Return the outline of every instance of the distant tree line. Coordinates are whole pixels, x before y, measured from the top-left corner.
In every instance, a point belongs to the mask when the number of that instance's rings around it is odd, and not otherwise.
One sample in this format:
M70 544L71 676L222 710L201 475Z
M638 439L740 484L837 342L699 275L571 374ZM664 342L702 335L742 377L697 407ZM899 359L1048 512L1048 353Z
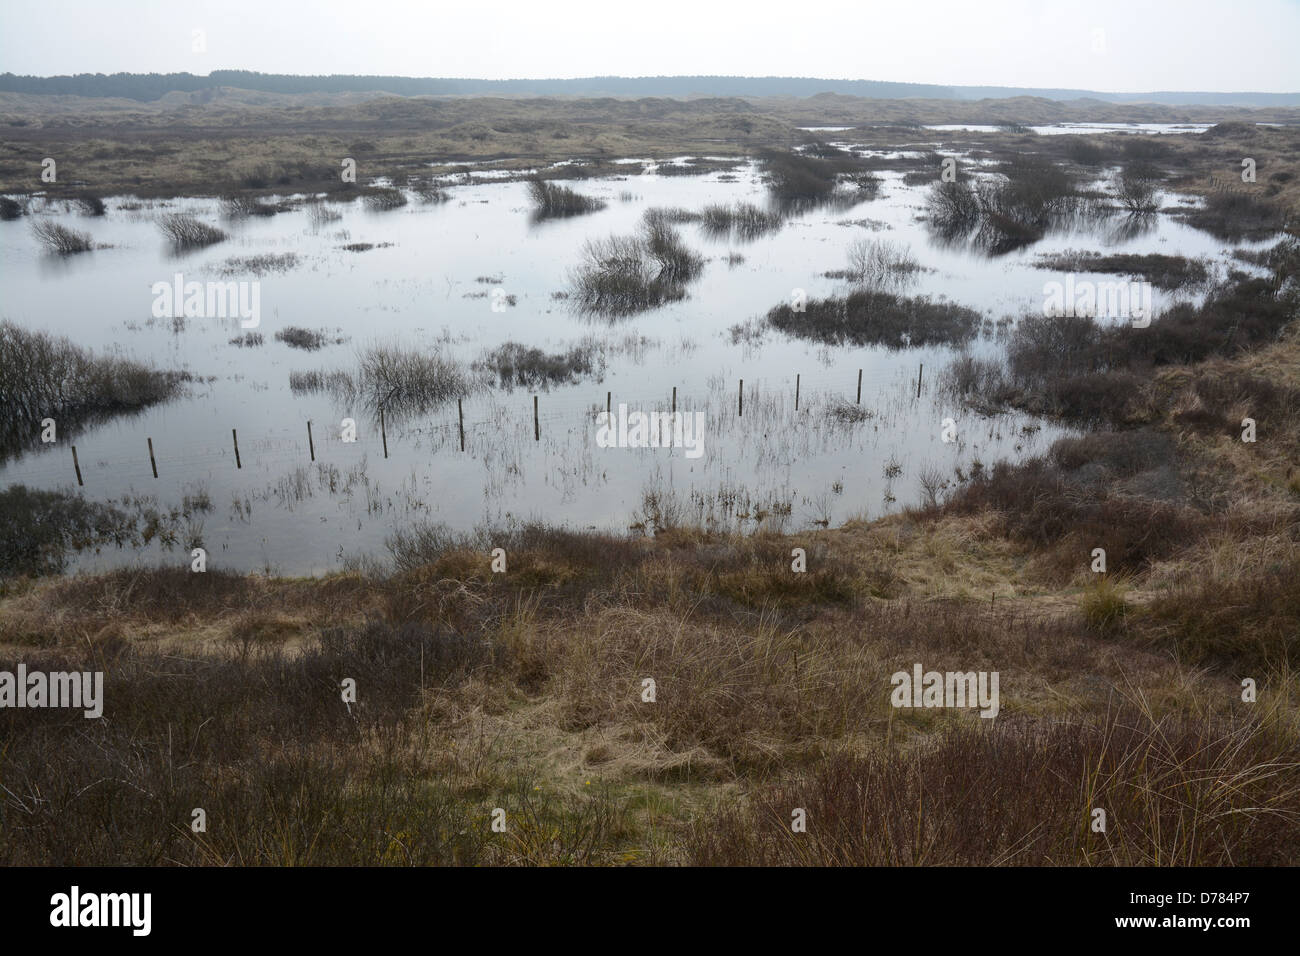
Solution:
M499 80L361 75L307 75L273 74L239 70L213 70L207 77L186 73L124 73L42 77L0 73L0 92L112 97L144 101L155 101L170 92L189 93L223 87L274 93L334 93L383 91L398 95L533 95L663 97L710 96L758 97L777 96L807 97L824 93L882 99L912 98L969 100L1027 96L1063 101L1084 98L1114 103L1147 102L1180 105L1300 106L1300 93L1211 93L1177 92L1109 94L1083 90L992 87L958 87L863 80L833 80L805 77L680 76L624 77L611 76L562 79L513 79Z
M170 92L193 92L221 87L290 94L386 91L398 95L462 95L473 94L663 96L808 96L826 92L881 98L919 97L948 99L957 95L951 87L869 81L836 81L811 78L686 76L492 80L361 75L336 75L320 76L271 74L239 70L213 70L207 77L186 73L124 73L42 77L0 74L0 92L127 98L139 101L154 101Z

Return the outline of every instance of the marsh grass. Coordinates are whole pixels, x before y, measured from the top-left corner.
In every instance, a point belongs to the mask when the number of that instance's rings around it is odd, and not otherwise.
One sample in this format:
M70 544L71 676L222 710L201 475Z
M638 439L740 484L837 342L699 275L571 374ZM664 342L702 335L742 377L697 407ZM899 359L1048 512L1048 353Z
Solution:
M840 201L847 206L874 197L880 181L866 171L866 164L853 153L815 141L801 152L762 151L759 155L763 176L771 198L781 210L792 212ZM846 191L837 190L841 183L847 187Z
M1158 288L1168 291L1175 291L1188 287L1196 288L1207 285L1212 277L1211 269L1205 260L1159 254L1104 254L1096 252L1070 250L1058 254L1039 256L1034 263L1037 267L1064 272L1117 274L1144 278Z
M263 253L252 256L227 258L221 267L222 275L232 275L249 274L260 277L271 273L285 273L299 265L299 256L294 252L278 253Z
M604 373L605 361L603 353L592 343L585 342L561 353L547 353L538 348L515 342L507 342L487 352L475 364L475 368L489 372L502 388L548 388L555 385L573 384L589 377L599 378Z
M906 297L875 289L858 289L841 298L808 299L802 311L796 311L788 303L770 309L766 319L771 326L791 336L836 345L883 345L895 349L936 344L958 344L969 340L977 333L980 323L979 313L960 305L926 297Z
M234 193L223 197L221 201L222 214L229 218L236 219L255 217L269 217L288 210L292 207L287 203L274 204L266 201L261 198L244 193Z
M325 330L315 330L294 326L289 326L276 331L275 339L293 348L306 351L315 351L331 344L342 344L348 340L344 337L332 334Z
M706 206L698 216L704 234L711 238L722 240L752 241L763 236L780 230L783 224L782 216L749 203L739 202L732 205L715 204Z
M455 399L467 396L479 387L461 364L438 350L426 351L395 343L378 343L364 348L359 352L356 370L294 371L290 373L290 387L296 394L329 393L337 402L349 404L358 399L372 415L377 416L382 409L392 421L401 417L422 414Z
M827 278L846 279L856 284L882 290L907 285L914 280L923 267L912 255L909 246L888 240L858 239L849 244L847 253L848 265L846 269L826 273Z
M661 222L645 222L641 234L588 241L583 250L583 262L570 274L570 298L583 311L609 317L624 316L647 310L685 297L687 284L699 276L703 268L704 259L688 248L675 230Z
M364 192L363 200L367 208L373 211L390 211L406 206L409 201L403 190L393 187L373 187Z
M528 190L533 206L533 216L535 221L573 216L598 211L605 208L607 204L604 200L582 195L569 188L535 177L528 182Z
M1295 735L1256 717L1233 721L1156 715L1133 705L1100 717L1041 725L1013 720L988 728L966 723L943 730L914 748L887 750L864 756L838 755L758 791L743 801L730 800L692 827L690 862L698 865L909 866L960 865L1017 865L1234 866L1246 859L1257 865L1286 865L1295 824L1300 768L1291 750ZM1091 809L1106 806L1110 823L1104 841L1090 839ZM818 823L803 833L791 833L790 808L798 806Z

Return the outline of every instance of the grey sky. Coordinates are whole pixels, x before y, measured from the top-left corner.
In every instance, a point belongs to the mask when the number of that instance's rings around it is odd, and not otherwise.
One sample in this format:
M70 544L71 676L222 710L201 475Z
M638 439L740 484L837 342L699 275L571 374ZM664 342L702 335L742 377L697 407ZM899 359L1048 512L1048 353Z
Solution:
M0 71L44 75L82 72L194 72L223 68L310 74L351 73L493 78L681 74L778 75L970 85L1083 88L1109 92L1167 90L1300 92L1300 0L1154 0L803 0L738 2L713 0L655 0L647 5L620 0L507 0L503 2L420 2L416 0L5 0L0 7ZM206 51L194 52L194 30L202 30Z

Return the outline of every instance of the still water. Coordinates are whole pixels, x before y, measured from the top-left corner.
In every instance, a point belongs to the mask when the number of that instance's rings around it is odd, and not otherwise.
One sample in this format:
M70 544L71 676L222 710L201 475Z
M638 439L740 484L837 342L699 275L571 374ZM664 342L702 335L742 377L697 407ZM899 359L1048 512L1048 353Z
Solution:
M40 250L25 219L0 223L0 318L196 376L186 396L75 436L87 498L144 500L164 509L206 499L186 520L187 542L81 554L74 568L189 561L188 543L202 542L211 566L307 575L336 569L347 556L385 554L384 539L397 528L428 519L460 529L533 520L620 532L639 521L646 491L676 497L688 519L746 531L764 525L792 530L887 513L920 501L920 471L933 467L950 477L973 464L1042 453L1062 430L1020 414L981 419L943 393L937 374L960 350L949 348L828 347L761 330L761 317L801 288L811 298L846 293L847 283L822 275L845 267L846 246L864 236L905 245L924 268L906 290L976 308L988 321L983 335L966 347L982 353L1000 350L996 320L1042 309L1044 283L1062 276L1032 265L1038 254L1077 249L1206 257L1226 266L1224 244L1162 215L1141 231L1095 222L1057 232L1029 249L998 257L935 241L921 219L926 191L889 172L877 197L848 207L811 209L757 240L707 235L697 223L678 226L685 241L709 260L685 300L615 321L581 315L560 297L588 239L633 232L649 207L767 201L756 166L702 176L633 175L567 184L608 202L599 213L533 223L525 186L476 171L473 183L450 187L450 201L375 212L360 203L333 205L342 218L320 224L302 208L270 217L223 221L217 199L143 203L119 196L100 219L53 207L46 212L107 247L61 260ZM358 350L379 342L437 351L468 365L507 340L560 353L585 340L602 356L599 370L580 381L539 391L486 386L464 401L465 451L461 451L455 402L413 419L386 422L387 459L377 420L324 394L294 394L290 372L355 368ZM234 259L288 253L297 258L259 276L262 346L234 346L239 320L154 318L154 283L251 277ZM691 460L682 449L597 448L595 414L606 407L667 411L676 387L678 411L704 413L704 455ZM68 442L28 451L0 467L0 485L77 488ZM158 232L157 216L184 210L230 231L229 241L178 256ZM330 345L308 353L273 338L289 325L328 332ZM834 404L856 401L860 369L862 421L829 415ZM341 421L356 419L357 441L340 441ZM942 420L956 421L958 441L941 442ZM514 305L495 311L493 289L514 297ZM154 478L146 448L152 437L159 477ZM307 421L312 422L316 461L309 460ZM242 467L236 468L231 429L237 430ZM744 415L736 407L740 379L744 379ZM1173 299L1156 290L1156 312Z

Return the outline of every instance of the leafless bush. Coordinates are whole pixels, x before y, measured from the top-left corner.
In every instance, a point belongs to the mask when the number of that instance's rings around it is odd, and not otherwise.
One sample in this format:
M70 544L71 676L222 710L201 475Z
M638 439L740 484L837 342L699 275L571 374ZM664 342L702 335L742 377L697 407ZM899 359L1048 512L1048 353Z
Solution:
M58 224L46 218L32 221L32 233L49 251L59 255L66 255L90 251L93 247L92 239L88 233L73 230Z
M1160 178L1159 171L1149 163L1137 162L1127 164L1116 179L1116 190L1121 201L1128 210L1134 213L1153 212L1157 207L1157 189Z
M847 278L857 283L882 287L903 285L921 269L920 263L911 255L910 247L886 240L858 239L849 245Z
M200 221L194 215L182 213L172 213L159 218L159 226L166 237L179 247L200 247L210 245L224 240L229 237L223 230Z
M542 219L572 216L597 211L606 207L604 200L582 195L569 188L535 177L529 181L528 188L534 207L534 215L536 219Z

